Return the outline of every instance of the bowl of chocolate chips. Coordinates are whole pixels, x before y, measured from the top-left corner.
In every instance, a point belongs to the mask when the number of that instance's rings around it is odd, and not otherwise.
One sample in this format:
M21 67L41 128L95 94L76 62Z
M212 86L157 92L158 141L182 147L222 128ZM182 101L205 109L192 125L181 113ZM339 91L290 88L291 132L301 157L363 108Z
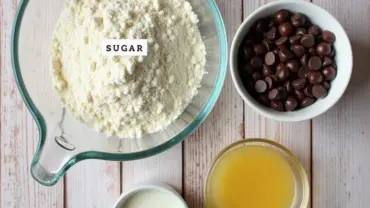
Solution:
M352 72L353 60L351 45L348 36L339 22L328 12L322 8L312 3L304 1L284 0L270 3L261 7L248 16L238 30L231 46L230 61L230 67L233 81L240 95L249 106L264 116L279 121L299 121L311 119L327 111L339 100L344 93L350 80Z

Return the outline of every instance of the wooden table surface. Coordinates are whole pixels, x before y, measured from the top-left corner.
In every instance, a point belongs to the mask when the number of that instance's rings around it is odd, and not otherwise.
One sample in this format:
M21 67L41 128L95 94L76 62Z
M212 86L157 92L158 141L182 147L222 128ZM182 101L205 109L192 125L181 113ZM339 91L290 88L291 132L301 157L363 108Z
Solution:
M295 123L280 123L261 117L242 101L234 87L229 74L220 97L214 109L202 126L183 143L162 154L146 159L129 162L83 161L71 169L63 180L53 187L44 187L35 182L29 173L30 162L37 144L37 132L35 124L18 93L12 74L10 49L11 31L14 17L19 0L0 0L0 68L0 116L0 142L0 179L1 183L0 198L0 208L25 208L30 207L39 208L62 207L74 208L111 207L122 191L128 190L136 183L148 180L157 180L170 184L182 193L191 208L202 208L202 199L203 185L208 167L217 153L232 142L249 137L266 137L282 143L294 151L299 157L310 177L312 189L311 208L370 208L370 57L370 0L312 0L315 4L319 5L331 12L343 25L350 37L354 53L354 73L349 88L339 103L328 112L310 121ZM262 0L216 0L222 13L227 30L229 44L242 20L255 9L267 2Z

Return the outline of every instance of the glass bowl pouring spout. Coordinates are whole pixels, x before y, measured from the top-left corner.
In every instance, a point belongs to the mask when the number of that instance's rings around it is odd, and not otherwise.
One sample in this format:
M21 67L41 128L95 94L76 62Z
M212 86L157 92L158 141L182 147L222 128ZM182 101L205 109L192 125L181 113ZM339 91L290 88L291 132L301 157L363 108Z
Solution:
M133 160L151 156L166 150L181 142L203 122L214 106L221 91L227 70L227 43L225 30L221 15L214 0L188 0L192 6L199 19L198 25L206 48L206 69L207 74L203 77L199 91L190 104L179 118L163 130L152 134L146 135L140 139L121 139L114 136L110 137L90 130L87 126L76 119L64 108L52 86L49 64L50 60L51 38L60 13L64 6L65 0L40 0L34 1L24 0L20 3L13 30L12 43L12 60L14 75L21 95L25 103L35 120L39 133L39 142L31 166L31 174L39 183L49 186L54 185L65 173L72 166L83 159L96 159L120 161Z

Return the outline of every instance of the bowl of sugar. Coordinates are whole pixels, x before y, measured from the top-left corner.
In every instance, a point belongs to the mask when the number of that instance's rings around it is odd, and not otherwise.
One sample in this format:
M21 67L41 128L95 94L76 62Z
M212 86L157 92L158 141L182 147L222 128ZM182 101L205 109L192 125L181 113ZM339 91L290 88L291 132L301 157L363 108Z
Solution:
M31 166L31 174L36 181L47 186L55 185L74 164L86 159L98 159L116 161L124 161L135 160L155 155L168 149L183 141L198 128L210 113L218 98L225 79L227 68L227 44L226 33L221 14L214 0L142 0L139 5L136 0L100 0L91 1L41 0L35 1L21 0L15 21L12 42L12 51L14 75L21 94L35 121L39 134L39 141ZM106 46L111 46L110 40L118 41L118 45L132 39L136 42L143 39L147 41L147 55L132 56L128 54L124 56L104 55ZM111 132L107 129L124 129L129 128L127 135ZM82 119L77 113L90 114ZM195 47L199 53L199 57L194 55ZM141 125L138 119L149 125ZM86 72L90 76L79 76ZM99 111L100 106L107 110ZM183 27L186 23L191 29ZM115 122L106 122L112 118ZM112 52L119 49L112 47ZM67 91L68 98L63 97ZM201 38L204 44L199 45ZM115 89L119 84L122 88Z

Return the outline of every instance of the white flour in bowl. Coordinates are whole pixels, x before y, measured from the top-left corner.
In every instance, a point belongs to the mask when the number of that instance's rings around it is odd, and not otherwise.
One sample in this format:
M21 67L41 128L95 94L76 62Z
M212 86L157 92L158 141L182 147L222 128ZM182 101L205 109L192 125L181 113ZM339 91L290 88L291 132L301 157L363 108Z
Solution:
M53 37L52 50L52 61L53 83L59 94L62 101L73 114L92 128L100 132L125 138L141 137L143 134L155 132L164 128L180 116L197 92L204 72L205 64L205 47L197 27L198 19L190 4L184 0L74 0L68 1L62 13ZM103 39L148 39L148 56L142 57L114 57L102 56L101 45Z

